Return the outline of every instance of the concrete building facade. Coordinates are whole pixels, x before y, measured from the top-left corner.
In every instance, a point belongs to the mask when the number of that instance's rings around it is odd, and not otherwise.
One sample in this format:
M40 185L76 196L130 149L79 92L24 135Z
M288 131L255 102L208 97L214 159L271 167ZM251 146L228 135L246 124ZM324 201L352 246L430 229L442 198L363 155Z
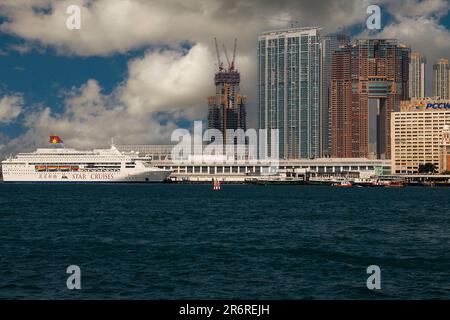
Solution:
M409 101L403 101L401 104L401 111L392 113L391 128L391 138L392 152L391 165L393 174L413 174L418 173L420 165L431 163L435 165L436 169L442 168L441 160L443 132L446 126L450 125L450 100L429 99L416 99Z

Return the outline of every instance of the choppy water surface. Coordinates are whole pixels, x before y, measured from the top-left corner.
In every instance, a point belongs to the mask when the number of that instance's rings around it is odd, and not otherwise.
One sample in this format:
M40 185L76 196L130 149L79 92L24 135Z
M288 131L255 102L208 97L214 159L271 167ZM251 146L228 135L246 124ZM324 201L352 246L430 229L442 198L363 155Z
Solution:
M221 191L213 191L210 185L32 185L0 184L0 298L125 299L227 299L231 298L252 299L393 299L450 298L450 189L428 188L379 189L375 188L341 188L310 186L271 186L223 185ZM374 264L380 266L382 274L381 290L374 292L366 289L366 267ZM66 267L73 264L80 266L82 275L82 291L66 289Z

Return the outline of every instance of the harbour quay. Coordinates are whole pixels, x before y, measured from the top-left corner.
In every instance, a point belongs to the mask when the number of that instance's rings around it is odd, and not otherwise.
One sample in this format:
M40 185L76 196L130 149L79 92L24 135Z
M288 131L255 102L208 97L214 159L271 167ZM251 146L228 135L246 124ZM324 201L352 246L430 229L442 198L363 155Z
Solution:
M391 174L391 161L374 159L358 158L329 158L307 159L281 159L271 163L249 160L244 158L240 159L219 159L212 157L190 157L186 159L172 159L172 145L120 145L117 149L127 153L135 154L135 157L144 158L151 162L154 167L173 171L169 178L174 182L197 183L210 183L213 178L220 179L222 183L243 183L262 176L270 176L275 179L291 178L296 181L302 179L309 182L320 181L326 182L335 179L339 180L348 179L367 179Z
M277 166L270 165L263 163L250 163L246 160L237 160L228 162L200 161L196 161L172 162L172 160L155 160L151 163L157 167L172 170L170 180L178 182L209 182L214 178L218 178L224 183L239 183L250 182L254 179L257 180L263 177L271 177L269 181L284 181L325 182L334 179L364 178L365 177L369 178L381 175L390 174L390 161L380 160L356 159L328 159L303 160L280 160Z

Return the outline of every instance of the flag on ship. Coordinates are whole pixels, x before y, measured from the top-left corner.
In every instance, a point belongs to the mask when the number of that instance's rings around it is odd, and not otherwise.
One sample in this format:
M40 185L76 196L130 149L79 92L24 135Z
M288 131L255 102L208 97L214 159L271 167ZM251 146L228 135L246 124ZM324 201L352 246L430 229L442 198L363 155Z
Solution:
M60 137L55 135L51 135L50 138L49 143L54 144L63 143L63 141Z

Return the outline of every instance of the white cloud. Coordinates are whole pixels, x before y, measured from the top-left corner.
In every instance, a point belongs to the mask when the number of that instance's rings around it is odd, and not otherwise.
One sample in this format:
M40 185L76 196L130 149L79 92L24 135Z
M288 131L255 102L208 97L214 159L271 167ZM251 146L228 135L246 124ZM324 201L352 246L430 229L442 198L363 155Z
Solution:
M201 45L195 45L188 51L169 50L149 52L143 57L129 61L129 73L127 78L109 94L103 94L101 86L96 80L90 79L83 86L66 91L63 111L55 114L50 107L42 106L25 116L24 122L27 132L20 137L11 141L4 150L11 152L20 149L31 148L45 144L50 134L59 134L67 145L80 148L91 148L107 144L113 136L117 143L167 143L170 139L171 133L176 127L176 121L186 119L195 119L203 116L206 111L206 93L212 93L209 87L214 88L211 84L211 74L199 67L202 63L209 64L212 57L207 48ZM15 108L21 100L17 100L7 97L1 103Z
M444 16L448 13L449 9L449 4L448 0L396 0L394 1L386 1L386 5L390 12L395 15L407 17L420 17L439 16Z
M117 105L114 95L102 95L100 85L94 80L89 80L86 84L67 93L63 112L58 114L52 112L49 107L43 107L25 116L25 125L28 129L25 134L9 142L7 151L16 150L19 145L21 150L45 145L50 134L57 134L62 137L67 146L82 148L93 148L102 145L107 145L113 136L118 143L162 143L165 138L170 137L171 131L175 128L175 124L170 121L162 125L150 115L129 115L126 106Z
M127 105L129 114L140 114L161 111L178 113L178 117L183 116L189 118L204 116L206 97L209 93L213 94L214 90L213 82L214 66L212 54L204 44L197 44L187 52L171 50L149 52L145 57L132 60L129 64L129 71L128 78L121 90L121 102Z
M267 29L289 26L290 20L299 21L301 25L321 26L329 30L352 25L364 21L369 0L330 0L315 2L308 0L291 1L287 0L272 1L262 0L151 0L100 0L94 1L72 0L54 0L24 1L0 0L0 10L9 19L0 26L0 31L13 34L27 40L54 47L60 52L85 56L96 55L107 55L149 45L176 45L184 41L207 43L211 48L214 35L220 39L231 39L237 36L241 39L241 50L246 53L254 52L255 39L258 33ZM65 22L68 16L66 10L69 5L79 5L82 9L81 14L82 30L67 30Z
M0 99L0 124L10 123L16 119L22 111L23 104L23 100L22 96L18 94L11 95L5 96Z

